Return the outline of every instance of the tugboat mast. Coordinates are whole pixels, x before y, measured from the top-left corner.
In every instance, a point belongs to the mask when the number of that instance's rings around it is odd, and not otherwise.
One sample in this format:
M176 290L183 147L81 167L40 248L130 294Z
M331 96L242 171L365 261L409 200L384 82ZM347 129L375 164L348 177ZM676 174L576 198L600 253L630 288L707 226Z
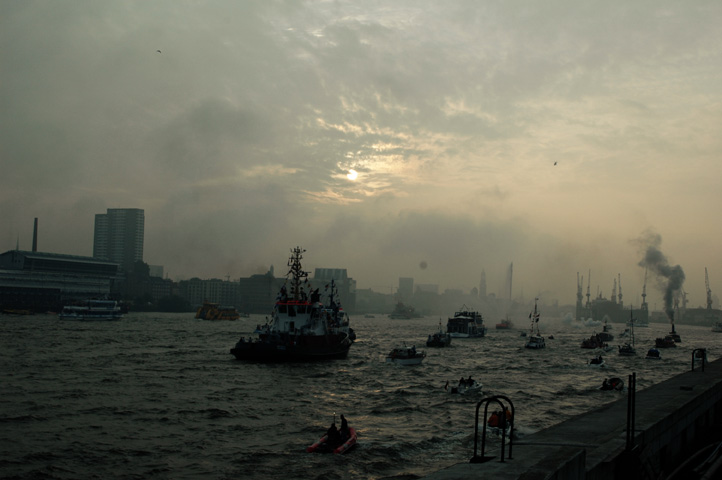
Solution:
M292 254L288 261L289 271L287 275L291 275L291 298L295 301L301 300L301 296L300 292L302 280L307 278L308 273L302 270L301 261L302 255L306 250L298 246L291 250Z

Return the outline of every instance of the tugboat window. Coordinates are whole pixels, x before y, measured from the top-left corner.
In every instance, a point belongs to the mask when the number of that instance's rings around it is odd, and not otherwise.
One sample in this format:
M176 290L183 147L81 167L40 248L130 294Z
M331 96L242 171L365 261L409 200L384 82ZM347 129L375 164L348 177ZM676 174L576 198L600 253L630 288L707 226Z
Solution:
M296 316L296 311L294 306L293 305L289 305L288 308L288 315L291 316Z

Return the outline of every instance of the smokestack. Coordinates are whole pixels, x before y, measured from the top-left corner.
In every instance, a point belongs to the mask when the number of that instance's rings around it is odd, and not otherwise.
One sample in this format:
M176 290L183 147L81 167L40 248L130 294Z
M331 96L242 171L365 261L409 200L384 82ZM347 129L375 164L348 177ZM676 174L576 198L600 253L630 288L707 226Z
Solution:
M32 252L37 252L37 242L38 224L38 220L37 216L34 220L34 228L33 235L32 248Z
M685 279L685 275L680 265L673 266L669 265L666 257L659 249L661 242L661 236L647 231L639 241L647 243L644 258L639 265L649 269L656 275L663 293L664 309L671 323L674 324L674 306L675 300L682 290L683 283Z

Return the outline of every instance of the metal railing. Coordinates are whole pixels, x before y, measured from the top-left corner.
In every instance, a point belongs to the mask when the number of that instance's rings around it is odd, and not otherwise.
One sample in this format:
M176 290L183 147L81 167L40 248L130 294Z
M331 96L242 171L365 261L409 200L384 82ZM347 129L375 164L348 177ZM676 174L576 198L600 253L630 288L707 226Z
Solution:
M701 360L701 369L703 373L704 371L706 360L706 348L697 348L692 351L692 365L691 370L694 371L695 369L695 363L697 360ZM697 352L701 352L701 356L697 356Z

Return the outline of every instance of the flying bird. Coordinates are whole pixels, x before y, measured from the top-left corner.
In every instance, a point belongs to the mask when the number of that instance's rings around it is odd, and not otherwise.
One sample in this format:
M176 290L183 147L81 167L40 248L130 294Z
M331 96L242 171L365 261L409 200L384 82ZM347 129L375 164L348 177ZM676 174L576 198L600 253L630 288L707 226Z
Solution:
M557 165L557 161L555 161L554 163L555 167Z
M157 53L162 53L161 50L157 50Z

